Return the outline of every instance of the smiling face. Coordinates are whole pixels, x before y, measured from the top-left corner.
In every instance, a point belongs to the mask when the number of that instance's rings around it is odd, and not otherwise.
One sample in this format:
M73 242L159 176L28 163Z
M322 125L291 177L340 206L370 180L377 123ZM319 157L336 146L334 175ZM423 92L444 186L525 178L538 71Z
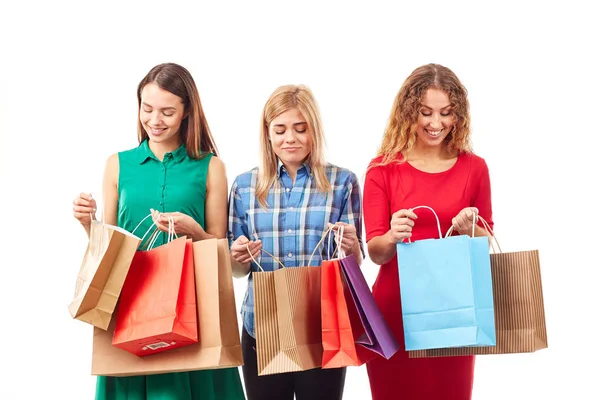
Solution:
M309 125L303 115L298 108L293 108L278 115L269 125L269 138L273 151L289 171L289 169L297 170L310 154L312 146L312 140L313 133Z
M422 99L417 121L417 141L420 146L429 147L441 146L448 135L452 130L455 120L450 101L447 93L439 89L431 88L427 90Z
M179 131L182 121L185 117L184 105L182 99L178 96L168 91L161 89L155 82L145 85L141 92L141 101L139 113L140 122L148 135L150 141L157 143L168 144L177 144L180 142Z

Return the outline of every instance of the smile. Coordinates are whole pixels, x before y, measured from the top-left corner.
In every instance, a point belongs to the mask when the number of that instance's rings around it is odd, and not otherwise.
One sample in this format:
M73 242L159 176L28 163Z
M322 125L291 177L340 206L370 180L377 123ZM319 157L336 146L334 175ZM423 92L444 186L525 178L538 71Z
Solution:
M444 131L442 130L433 131L431 130L426 130L426 131L430 136L434 137L438 137Z
M155 128L149 127L150 130L153 135L158 135L166 130L168 128Z

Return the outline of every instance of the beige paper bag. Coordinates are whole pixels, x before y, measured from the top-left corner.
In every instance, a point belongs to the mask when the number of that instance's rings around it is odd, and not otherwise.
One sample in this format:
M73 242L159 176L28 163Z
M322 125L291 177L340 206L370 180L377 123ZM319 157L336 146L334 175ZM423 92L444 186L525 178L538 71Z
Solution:
M253 272L255 300L255 319L257 346L258 375L265 375L314 369L321 366L323 351L321 336L321 320L320 295L321 267L296 267L292 268L284 268L271 272Z
M496 346L488 347L468 347L409 351L409 358L473 355L484 355L534 352L548 347L543 298L539 255L537 250L520 252L491 254L491 263L496 331Z
M90 239L80 269L77 280L74 299L68 307L72 317L100 328L106 330L109 325L131 263L140 242L139 238L120 228L97 221L92 221L90 229Z
M111 345L114 323L110 327L108 332L95 328L94 332L92 366L92 375L119 376L148 375L175 372L236 367L243 365L240 335L237 319L228 243L227 239L208 239L193 243L195 276L199 333L198 343L143 357L136 356Z

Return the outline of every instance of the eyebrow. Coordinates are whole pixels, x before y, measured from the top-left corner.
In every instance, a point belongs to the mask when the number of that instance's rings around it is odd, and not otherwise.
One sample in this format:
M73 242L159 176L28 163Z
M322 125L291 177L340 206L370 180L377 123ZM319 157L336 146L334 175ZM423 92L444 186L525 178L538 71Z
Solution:
M160 110L176 110L176 107L165 107ZM143 105L148 107L153 108L152 106L144 102L142 102Z
M297 122L292 125L294 126L303 125L307 125L307 122ZM287 125L283 124L275 124L274 127L284 127Z
M431 110L433 110L432 108L425 105L421 103L421 106ZM452 106L452 104L448 104L448 105L441 108L442 110Z

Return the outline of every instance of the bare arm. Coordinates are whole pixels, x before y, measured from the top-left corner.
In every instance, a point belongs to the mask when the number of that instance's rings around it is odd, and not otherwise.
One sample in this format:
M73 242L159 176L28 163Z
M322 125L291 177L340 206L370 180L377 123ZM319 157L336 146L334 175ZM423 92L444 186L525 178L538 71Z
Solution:
M228 199L227 186L227 180L225 166L222 160L213 156L210 162L207 179L207 192L205 206L205 219L206 229L202 230L200 226L194 236L194 240L200 240L210 238L225 238L227 233L227 205Z
M412 210L401 209L393 214L390 223L390 229L383 235L373 237L368 243L369 256L374 263L378 265L382 265L388 262L395 256L397 243L412 236L412 229L414 225L414 221L417 217Z
M391 231L388 231L387 233L381 236L377 236L372 238L368 243L368 251L370 259L377 265L382 265L388 262L395 256L396 252L396 243L392 237Z
M105 168L103 183L103 202L104 212L103 219L106 224L117 225L118 194L119 159L117 154L113 154L108 159Z

